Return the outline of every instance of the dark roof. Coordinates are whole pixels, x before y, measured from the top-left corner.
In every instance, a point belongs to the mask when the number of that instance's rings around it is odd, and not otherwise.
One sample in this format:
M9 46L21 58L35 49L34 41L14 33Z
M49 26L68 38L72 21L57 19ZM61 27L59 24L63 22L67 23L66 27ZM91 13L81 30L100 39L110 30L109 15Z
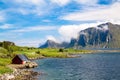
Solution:
M28 61L28 59L26 55L22 54L18 54L17 56L22 60L24 61Z

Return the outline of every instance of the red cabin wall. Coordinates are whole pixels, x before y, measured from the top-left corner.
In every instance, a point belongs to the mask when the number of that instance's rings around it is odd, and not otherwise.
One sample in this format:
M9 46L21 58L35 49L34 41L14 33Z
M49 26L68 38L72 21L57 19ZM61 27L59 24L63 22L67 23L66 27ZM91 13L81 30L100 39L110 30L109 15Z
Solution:
M24 60L23 62L18 56L15 56L12 61L12 64L23 64Z

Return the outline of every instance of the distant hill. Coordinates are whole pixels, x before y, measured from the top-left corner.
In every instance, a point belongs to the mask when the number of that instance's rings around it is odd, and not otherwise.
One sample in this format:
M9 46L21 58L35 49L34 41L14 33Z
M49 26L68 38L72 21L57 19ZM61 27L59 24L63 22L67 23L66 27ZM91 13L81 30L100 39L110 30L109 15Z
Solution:
M62 48L67 47L69 43L65 42L59 43L56 42L51 40L47 40L45 43L45 44L42 45L38 48Z
M17 47L14 42L6 41L2 41L4 42L0 42L0 47L1 49L5 49L9 52L7 53L13 53L11 52L17 51L21 49L18 45Z
M15 46L15 43L14 42L6 41L2 41L4 42L0 42L0 47L2 47L6 49L8 49L9 46Z
M41 48L45 48L49 47L53 48L57 48L61 47L62 44L62 47L67 48L78 48L76 49L83 48L120 48L120 25L109 23L103 23L105 24L101 24L96 27L94 27L88 28L79 32L79 35L76 39L74 38L71 39L70 43L64 44L66 43L57 43L53 41L49 41L49 40L44 44L41 46L39 47Z
M2 41L4 42L0 42L0 58L7 58L12 56L12 54L11 54L15 49L14 48L16 47L15 43L8 41Z

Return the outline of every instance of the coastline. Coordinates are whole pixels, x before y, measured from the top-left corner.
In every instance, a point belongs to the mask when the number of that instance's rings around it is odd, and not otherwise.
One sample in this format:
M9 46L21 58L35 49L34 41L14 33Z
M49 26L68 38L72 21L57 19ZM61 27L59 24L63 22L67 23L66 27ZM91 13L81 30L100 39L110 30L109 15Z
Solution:
M13 72L11 73L6 73L2 75L0 75L0 80L38 80L37 77L38 76L42 73L41 72L37 72L33 70L31 69L33 68L26 68L26 66L22 64L18 65L14 64L12 64L8 65L9 68L13 70ZM88 53L89 52L83 53L75 53L71 54L73 53L67 53L70 55L66 58L69 58L82 57L77 55L78 54L91 54L92 53L93 54L101 52L106 53L107 52L111 53L109 52L120 52L120 50L96 50L92 51ZM48 57L41 57L43 58L37 57L33 57L35 58L30 58L30 61L34 61L35 60L47 58Z
M38 80L37 77L38 76L40 75L40 72L37 72L31 69L27 68L25 68L25 65L23 65L19 64L21 65L11 64L7 66L9 67L9 68L13 70L13 72L11 73L7 73L0 76L0 80Z

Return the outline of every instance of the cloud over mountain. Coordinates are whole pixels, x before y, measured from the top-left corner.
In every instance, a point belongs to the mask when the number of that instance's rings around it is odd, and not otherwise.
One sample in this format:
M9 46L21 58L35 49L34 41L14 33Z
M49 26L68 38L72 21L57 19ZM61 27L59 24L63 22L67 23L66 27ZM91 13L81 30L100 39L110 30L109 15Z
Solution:
M116 24L113 24L109 22L107 23L100 24L95 27L91 27L90 29L90 27L86 29L79 31L79 33L77 37L78 38L71 38L70 42L68 43L64 43L64 42L60 44L56 43L56 42L51 40L49 41L47 40L45 44L43 44L40 48L62 48L60 47L65 48L73 48L77 49L86 48L120 48L120 30L119 32L120 28L120 25ZM63 46L60 46L61 45Z
M96 26L100 24L104 22L97 22L95 23L86 23L75 25L64 25L60 27L58 31L62 38L64 38L65 41L69 41L71 38L75 38L79 36L78 35L80 31L85 29L87 28L94 27L98 27Z

